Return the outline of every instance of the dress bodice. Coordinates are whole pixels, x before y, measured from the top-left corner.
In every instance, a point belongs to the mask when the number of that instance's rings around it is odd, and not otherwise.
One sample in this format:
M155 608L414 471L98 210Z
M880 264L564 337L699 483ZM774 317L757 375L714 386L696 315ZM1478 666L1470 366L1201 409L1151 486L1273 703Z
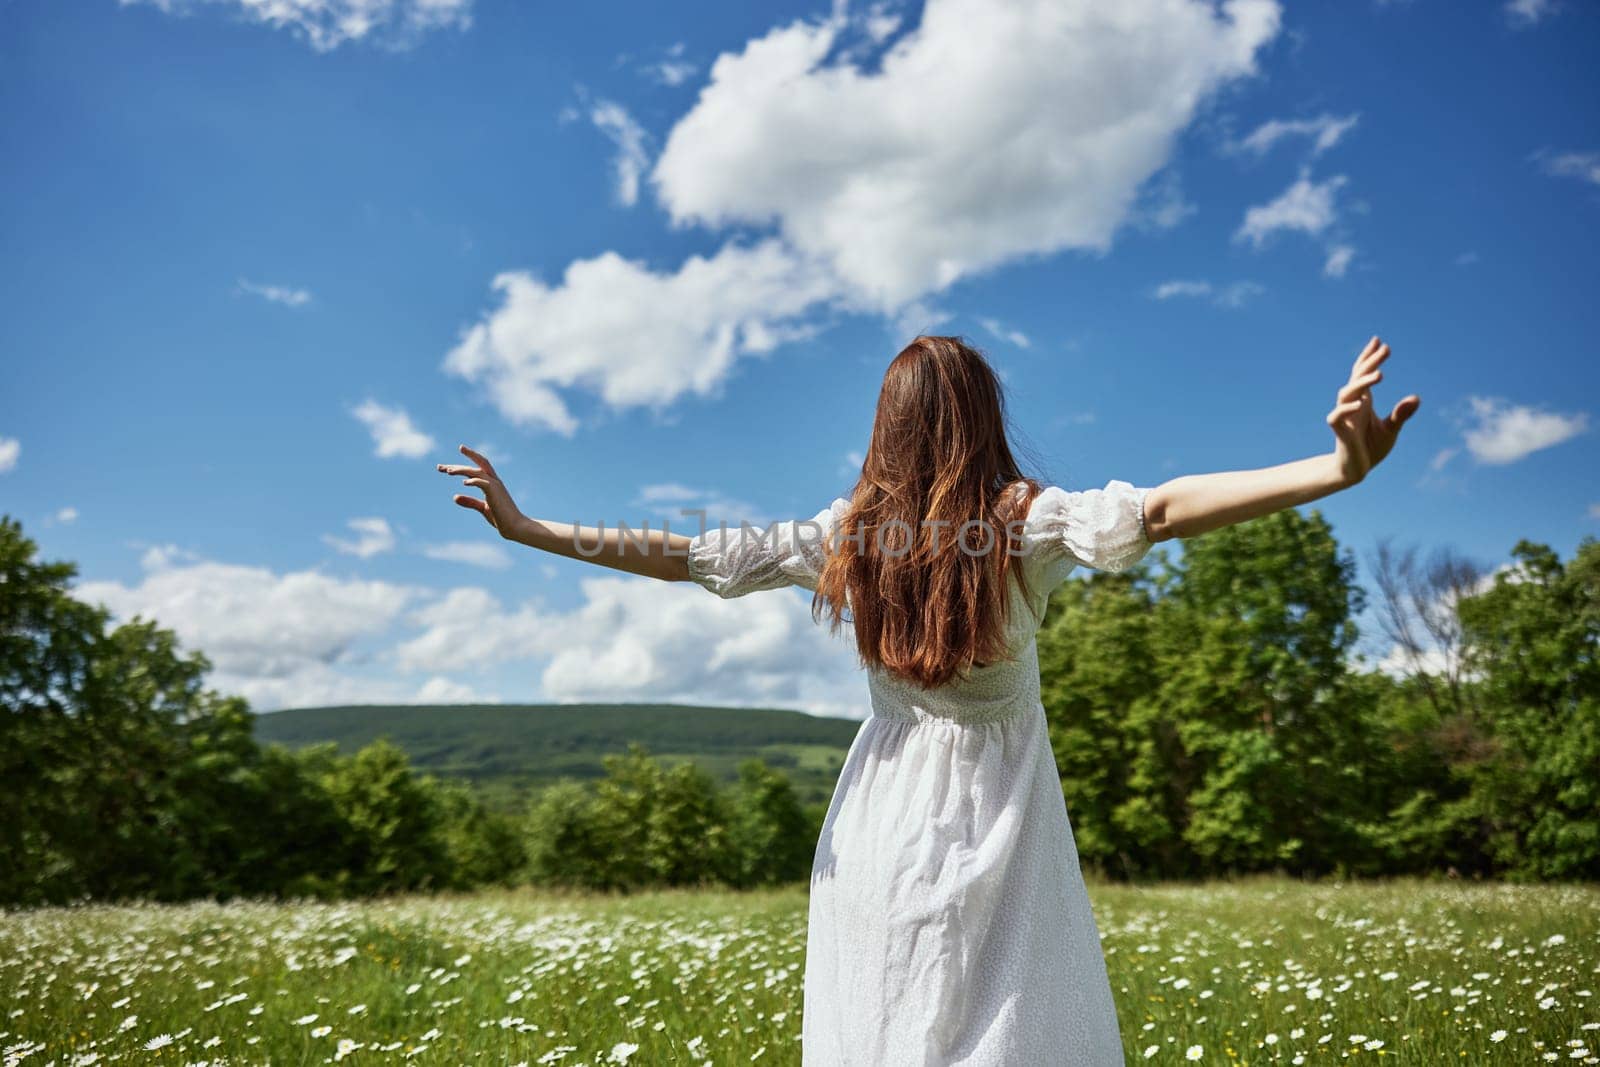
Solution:
M1144 523L1144 501L1149 490L1115 479L1104 487L1072 492L1050 485L1031 502L1022 530L1022 550L1012 563L1025 579L1026 588L1010 577L1006 635L1007 658L968 670L945 685L927 690L880 667L866 670L874 717L971 723L989 722L1036 708L1041 697L1036 635L1052 590L1078 565L1117 572L1137 562L1151 547ZM762 531L718 527L692 538L688 558L691 579L725 598L794 584L815 591L834 527L847 513L850 501L840 497L810 519L781 521Z

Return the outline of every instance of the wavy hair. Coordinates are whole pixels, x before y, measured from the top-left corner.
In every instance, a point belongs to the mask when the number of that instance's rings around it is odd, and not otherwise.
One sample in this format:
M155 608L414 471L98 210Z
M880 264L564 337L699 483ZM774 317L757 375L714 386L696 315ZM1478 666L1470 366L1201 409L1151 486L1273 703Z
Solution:
M847 603L860 658L928 689L944 684L970 668L986 666L1006 656L1005 623L1010 602L1006 582L1012 572L1026 590L1021 568L1013 566L1021 542L1017 526L1042 486L1021 473L1008 441L1005 399L999 378L980 352L960 337L923 335L914 339L889 363L879 395L871 439L849 509L830 538L813 605L813 618L827 617L833 633L845 622Z

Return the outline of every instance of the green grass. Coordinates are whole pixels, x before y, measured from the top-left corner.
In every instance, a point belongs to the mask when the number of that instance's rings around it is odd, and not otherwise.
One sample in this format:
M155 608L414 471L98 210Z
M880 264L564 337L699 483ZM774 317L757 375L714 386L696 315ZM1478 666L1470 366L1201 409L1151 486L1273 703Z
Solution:
M861 725L858 720L816 716L790 710L635 704L574 704L564 705L369 706L294 709L259 715L254 726L257 739L294 748L330 740L349 753L382 736L394 741L425 772L471 780L498 802L513 807L525 792L560 778L592 779L604 776L603 755L625 751L630 741L639 741L666 764L692 760L720 782L735 781L739 762L758 755L789 776L804 804L827 805L845 754Z
M336 904L91 907L8 913L0 924L0 1041L9 1062L73 1064L124 1058L159 1063L316 1063L340 1058L340 1041L359 1044L341 1058L353 1064L385 1061L590 1064L613 1062L612 1051L636 1064L799 1063L806 892L798 888L756 893L670 891L618 897L526 891ZM1265 879L1203 886L1091 886L1130 1062L1182 1063L1193 1045L1202 1064L1268 1064L1388 1057L1395 1063L1595 1063L1600 1036L1600 888L1503 886L1415 882L1321 886ZM163 1033L175 1036L164 1048L144 1048Z

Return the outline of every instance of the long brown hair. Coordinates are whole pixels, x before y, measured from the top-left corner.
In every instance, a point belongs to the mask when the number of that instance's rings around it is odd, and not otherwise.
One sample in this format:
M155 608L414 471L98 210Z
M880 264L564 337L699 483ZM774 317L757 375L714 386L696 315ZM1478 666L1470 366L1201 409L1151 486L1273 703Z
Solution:
M813 604L814 618L826 612L833 633L843 622L847 594L860 659L931 689L974 666L984 666L1004 657L1008 572L1023 584L1021 569L1012 566L1020 542L1013 521L1024 517L1041 484L1021 473L1008 441L1004 394L999 379L982 354L960 337L923 335L913 340L889 363L880 392L871 439L851 504L832 535Z

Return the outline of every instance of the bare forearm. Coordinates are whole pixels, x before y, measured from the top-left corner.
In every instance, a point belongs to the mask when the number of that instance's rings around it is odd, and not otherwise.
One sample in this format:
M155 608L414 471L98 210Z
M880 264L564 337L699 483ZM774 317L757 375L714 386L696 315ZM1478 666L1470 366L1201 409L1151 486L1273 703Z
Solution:
M687 558L690 536L653 529L623 531L615 526L605 528L547 521L524 516L506 532L507 538L537 549L635 574L671 581L689 581Z
M1148 536L1152 542L1196 535L1246 521L1327 496L1353 484L1342 474L1336 454L1327 453L1264 468L1180 476L1151 489L1145 501L1145 520Z

